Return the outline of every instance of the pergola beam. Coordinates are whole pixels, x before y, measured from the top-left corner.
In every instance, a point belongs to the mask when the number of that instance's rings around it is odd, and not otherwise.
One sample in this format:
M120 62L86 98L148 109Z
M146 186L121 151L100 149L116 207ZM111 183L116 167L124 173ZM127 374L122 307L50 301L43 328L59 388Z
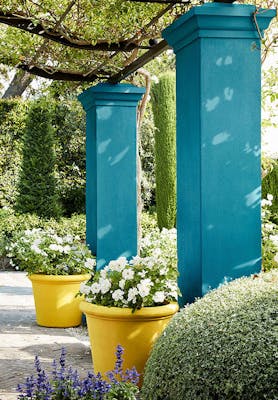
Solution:
M135 72L140 68L169 48L169 46L165 40L161 40L158 44L154 46L140 57L126 67L118 73L112 76L108 79L108 82L114 84L118 83L130 75Z
M105 76L100 76L95 74L91 74L87 75L79 72L59 70L53 70L49 67L42 68L38 66L31 66L24 64L16 66L19 68L31 74L45 78L53 80L72 81L81 82L92 82L98 79L107 79L109 75Z
M103 41L100 41L95 44L93 44L89 41L75 37L70 36L66 37L60 32L51 28L47 28L42 25L42 23L34 24L31 19L18 15L0 12L0 22L5 24L25 31L31 34L35 34L63 45L66 46L82 50L97 51L124 51L126 52L134 50L135 48L144 49L149 49L149 46L141 46L134 42L130 42L129 40L125 40L118 42L113 42L111 43Z

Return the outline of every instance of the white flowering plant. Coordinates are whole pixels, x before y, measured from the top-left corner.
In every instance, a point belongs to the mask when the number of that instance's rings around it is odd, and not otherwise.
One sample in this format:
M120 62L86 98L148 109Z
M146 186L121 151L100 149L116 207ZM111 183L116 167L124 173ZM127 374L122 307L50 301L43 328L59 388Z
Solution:
M149 307L165 305L176 301L179 293L177 282L177 270L170 267L165 258L155 257L142 257L136 256L129 261L124 257L111 261L101 270L97 271L93 277L88 282L81 284L80 294L84 295L86 301L94 304L111 307L130 308L134 311L143 307Z
M167 261L168 265L172 268L177 269L177 232L176 228L169 229L163 228L161 231L157 228L151 228L149 232L141 239L141 246L140 253L141 257L158 257L162 258Z
M95 267L95 259L87 246L81 242L79 237L70 235L62 236L58 236L53 230L44 230L39 228L37 229L27 230L20 232L13 236L13 240L8 243L6 247L6 256L10 258L11 265L17 270L23 270L30 274L63 275L69 275L89 273L93 275Z
M278 227L271 219L271 212L270 208L272 204L273 198L272 194L268 194L267 199L263 199L261 203L262 207L262 243L263 265L263 270L267 271L274 268L278 268Z

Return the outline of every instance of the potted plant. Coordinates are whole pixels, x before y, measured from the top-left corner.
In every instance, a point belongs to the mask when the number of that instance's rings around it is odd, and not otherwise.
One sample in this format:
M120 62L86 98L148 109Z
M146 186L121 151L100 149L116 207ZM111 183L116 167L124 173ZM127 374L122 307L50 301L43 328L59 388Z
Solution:
M177 279L177 270L167 263L165 259L159 257L149 257L141 258L137 256L130 261L123 257L111 262L103 269L99 271L86 283L81 284L80 294L84 295L84 299L79 306L86 316L91 345L94 370L102 374L113 367L114 348L119 344L125 348L126 353L124 367L129 368L135 366L141 375L151 349L155 341L162 332L172 317L178 311L177 298L178 294Z
M79 291L81 282L88 280L94 271L95 261L86 245L80 242L80 238L69 235L61 237L57 235L53 230L33 229L17 233L6 248L7 252L7 256L11 259L11 264L17 269L26 271L32 283L36 312L36 317L38 325L49 327L68 327L80 325L82 316L79 306L81 298L76 296Z

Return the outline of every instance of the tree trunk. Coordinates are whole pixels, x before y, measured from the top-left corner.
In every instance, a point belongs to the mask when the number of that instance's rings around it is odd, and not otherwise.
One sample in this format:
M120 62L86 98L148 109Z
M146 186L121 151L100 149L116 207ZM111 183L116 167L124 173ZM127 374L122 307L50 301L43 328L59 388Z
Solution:
M30 84L34 78L35 77L26 72L21 70L17 70L10 84L2 97L4 99L19 97L23 94L26 89Z
M141 68L137 71L144 76L146 84L146 90L138 108L137 119L137 227L138 249L138 254L140 254L141 242L142 234L141 217L142 211L143 205L142 207L141 188L141 184L142 166L140 157L141 145L141 135L140 131L148 99L150 93L151 83L150 73L145 69Z

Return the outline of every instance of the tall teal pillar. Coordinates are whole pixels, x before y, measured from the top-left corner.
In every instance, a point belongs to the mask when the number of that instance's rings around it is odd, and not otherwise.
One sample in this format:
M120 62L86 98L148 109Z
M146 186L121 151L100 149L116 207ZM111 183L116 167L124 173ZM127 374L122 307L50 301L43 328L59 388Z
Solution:
M176 21L163 32L163 36L173 48L176 54L177 88L177 199L178 261L180 276L179 284L182 292L182 303L192 302L197 297L229 280L260 271L261 265L261 229L260 210L261 188L260 156L261 130L261 81L260 38L254 18L255 7L250 5L240 5L217 3L209 3L192 9ZM275 14L274 10L263 10L256 15L256 21L261 35Z
M111 85L107 84L100 84L90 88L81 94L79 98L86 112L87 125L86 142L86 239L88 244L97 257L97 269L103 268L110 260L116 259L121 256L131 257L137 254L137 202L136 179L136 117L137 105L145 89L126 84Z

